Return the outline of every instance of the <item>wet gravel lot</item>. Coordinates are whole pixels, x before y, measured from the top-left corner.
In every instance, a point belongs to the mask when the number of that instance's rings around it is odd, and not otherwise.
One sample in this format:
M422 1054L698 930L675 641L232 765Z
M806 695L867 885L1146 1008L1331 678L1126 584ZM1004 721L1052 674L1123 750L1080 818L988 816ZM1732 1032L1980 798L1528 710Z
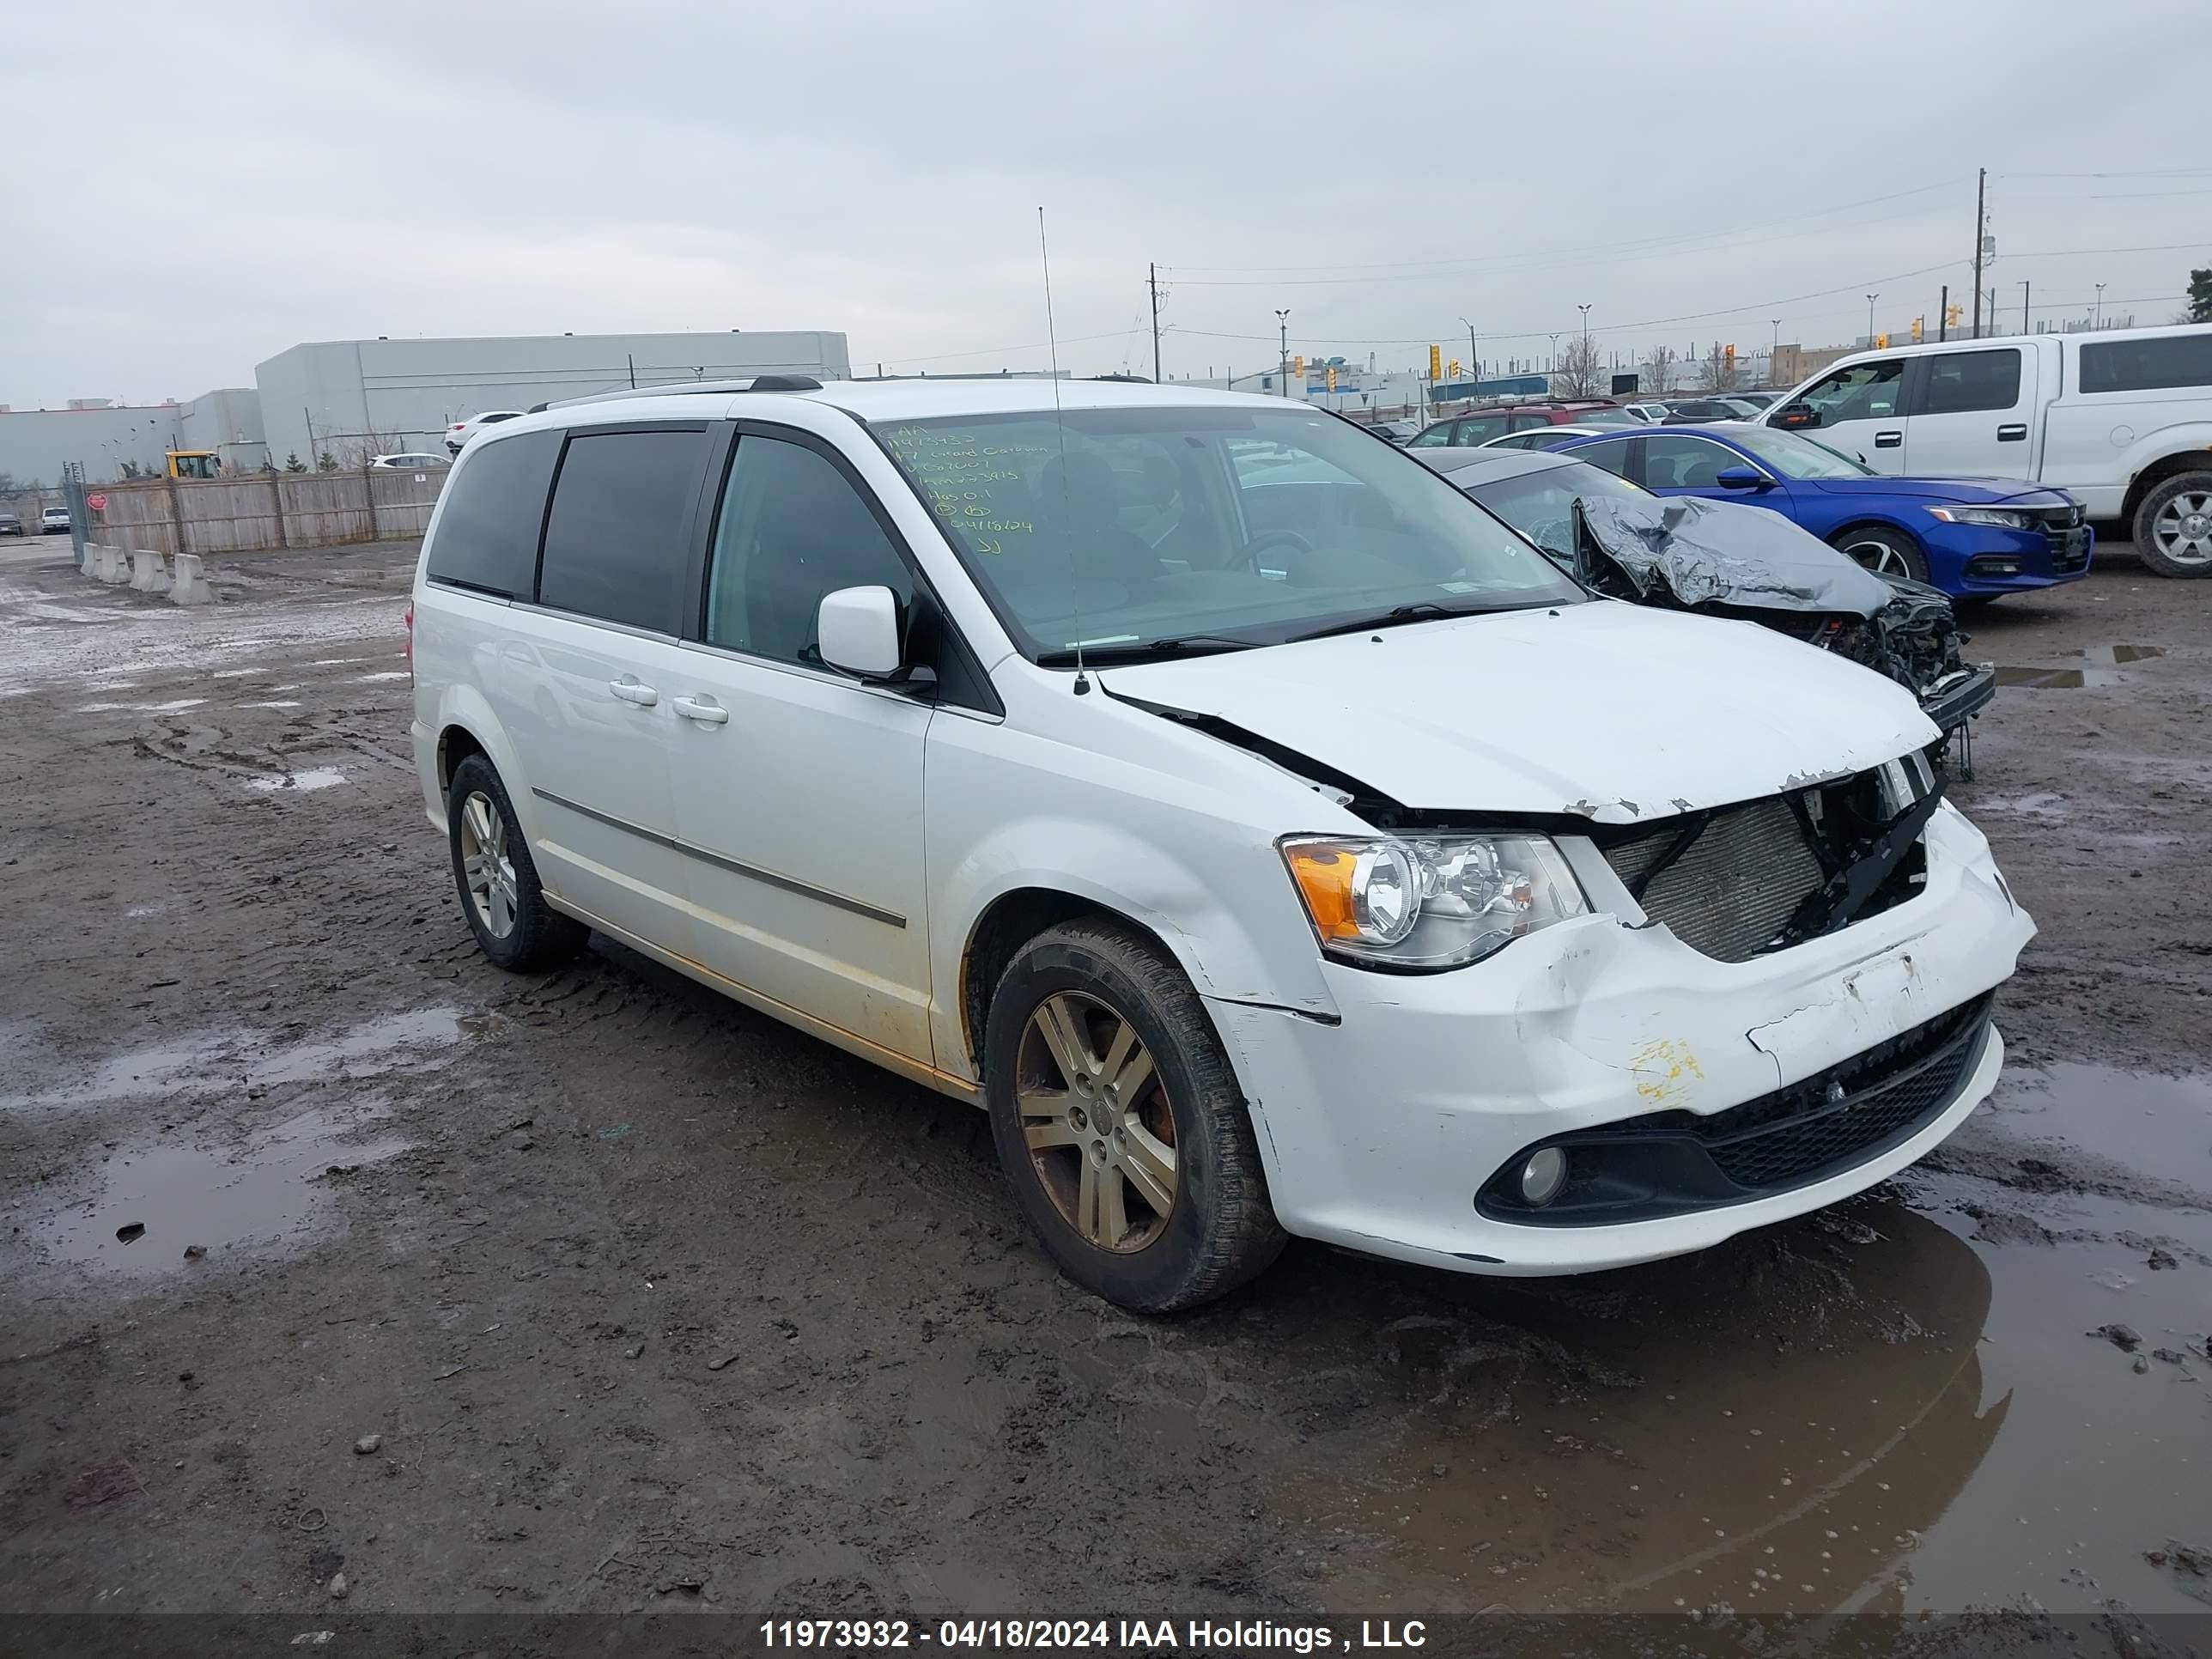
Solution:
M1139 1321L1061 1285L1000 1191L981 1120L606 945L544 977L504 976L476 954L410 774L401 611L413 550L394 544L219 565L217 607L195 612L79 579L58 539L0 551L0 1611L307 1607L340 1570L360 1610L614 1610L702 1604L779 1614L1363 1610L2126 1608L2201 1613L2212 1589L2169 1544L2212 1547L2212 1070L2204 1070L2212 978L2212 583L2162 582L2112 550L2085 585L1976 615L1973 653L2008 670L1959 793L2043 928L1998 1008L2013 1059L1996 1101L1924 1164L1861 1200L1687 1260L1567 1281L1451 1277L1297 1245L1258 1285L1190 1319Z

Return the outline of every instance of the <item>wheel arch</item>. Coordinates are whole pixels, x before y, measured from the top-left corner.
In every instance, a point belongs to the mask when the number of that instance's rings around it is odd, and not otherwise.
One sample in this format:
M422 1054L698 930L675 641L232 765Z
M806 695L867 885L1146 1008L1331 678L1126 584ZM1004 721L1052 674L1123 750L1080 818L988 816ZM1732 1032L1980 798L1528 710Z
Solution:
M441 797L449 792L454 771L470 754L483 755L504 782L516 816L526 835L534 830L534 799L529 794L527 778L501 722L481 692L473 686L457 684L448 688L440 700L434 726L437 735L434 763Z
M2137 467L2130 476L2119 517L2132 531L2133 520L2145 497L2164 482L2178 475L2193 471L2212 472L2212 427L2193 435L2200 441L2197 447L2170 447L2173 441L2172 434L2160 434L2159 446L2164 452Z
M969 930L961 952L957 992L960 1038L973 1077L981 1079L981 1051L991 1000L1006 968L1024 945L1050 929L1081 917L1097 916L1123 925L1155 945L1197 984L1191 965L1154 927L1115 904L1060 886L1036 884L1011 888L988 902Z

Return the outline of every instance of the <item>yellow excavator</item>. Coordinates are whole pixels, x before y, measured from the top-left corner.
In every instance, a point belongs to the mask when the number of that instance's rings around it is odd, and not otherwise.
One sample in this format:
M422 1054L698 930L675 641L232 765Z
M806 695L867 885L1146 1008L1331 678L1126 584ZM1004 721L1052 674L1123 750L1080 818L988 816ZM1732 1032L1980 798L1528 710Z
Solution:
M211 450L173 450L166 453L167 477L173 479L198 480L212 480L221 477L222 470L221 459L217 452Z

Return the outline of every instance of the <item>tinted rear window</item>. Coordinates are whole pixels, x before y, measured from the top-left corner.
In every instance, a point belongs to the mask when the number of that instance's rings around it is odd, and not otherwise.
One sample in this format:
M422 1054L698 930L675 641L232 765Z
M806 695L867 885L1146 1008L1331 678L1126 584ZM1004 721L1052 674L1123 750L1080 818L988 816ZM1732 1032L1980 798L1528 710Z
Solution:
M688 561L689 530L704 466L708 437L703 428L573 433L559 469L546 527L538 593L539 604L603 620L672 634L680 629L683 574Z
M2021 351L2016 347L1989 350L1936 354L1929 357L1926 383L1919 413L1933 415L2010 409L2018 402L2021 374Z
M430 550L428 572L431 578L506 597L528 599L532 592L541 523L562 434L550 431L522 434L473 447L449 483Z
M2081 391L2087 393L2212 386L2212 329L2164 337L2087 343L2080 348Z

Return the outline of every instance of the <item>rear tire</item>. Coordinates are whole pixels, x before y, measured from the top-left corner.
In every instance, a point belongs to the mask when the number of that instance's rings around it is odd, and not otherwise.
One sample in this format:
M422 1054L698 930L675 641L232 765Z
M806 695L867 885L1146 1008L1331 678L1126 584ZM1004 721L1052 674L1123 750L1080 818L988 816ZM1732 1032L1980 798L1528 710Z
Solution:
M2171 578L2201 578L2212 574L2212 471L2197 471L2173 475L2152 488L2140 501L2131 524L2132 540L2144 563L2156 574Z
M1124 1308L1155 1314L1182 1310L1219 1297L1264 1271L1286 1242L1269 1202L1253 1127L1240 1088L1200 998L1176 964L1152 941L1125 925L1093 916L1042 933L1014 955L993 995L983 1045L985 1096L1000 1162L1025 1218L1064 1273L1079 1285Z
M589 929L548 906L528 845L498 772L482 754L472 754L455 768L447 797L449 848L462 909L483 954L497 966L515 972L534 971L570 958L586 945Z
M1917 545L1905 533L1875 525L1848 529L1833 538L1831 544L1875 574L1897 576L1924 584L1929 580L1928 565Z

